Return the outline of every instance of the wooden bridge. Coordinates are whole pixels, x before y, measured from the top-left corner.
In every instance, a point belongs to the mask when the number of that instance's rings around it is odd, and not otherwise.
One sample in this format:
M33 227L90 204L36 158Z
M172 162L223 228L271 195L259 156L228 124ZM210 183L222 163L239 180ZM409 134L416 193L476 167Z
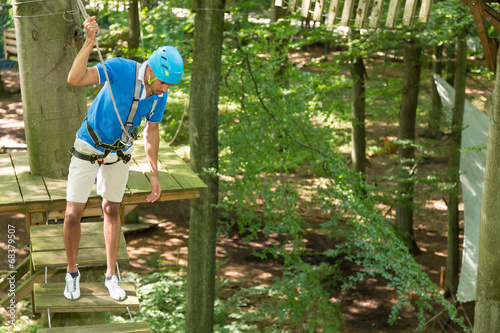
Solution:
M433 0L390 0L387 13L383 13L385 0L330 0L329 6L326 0L275 0L275 5L284 8L291 12L300 11L302 17L311 19L318 22L325 22L330 28L336 24L346 27L376 29L380 27L380 22L385 19L385 28L395 28L399 19L403 26L411 26L417 16L419 22L424 23L429 22L433 4ZM495 71L499 42L497 38L490 37L488 31L489 24L500 32L500 13L491 7L488 3L498 3L494 0L459 0L469 8L474 18L489 71ZM417 15L418 3L420 7Z
M67 264L62 235L62 224L48 224L49 220L60 220L64 218L67 180L44 177L35 177L30 174L27 151L0 155L0 214L25 213L28 233L30 237L31 253L9 274L0 281L0 290L6 291L9 287L8 278L13 275L18 285L15 291L16 302L32 294L32 306L35 313L47 312L51 314L66 312L95 312L133 310L139 310L139 302L132 284L121 284L128 294L124 302L111 299L103 283L89 282L81 282L81 298L77 301L68 301L63 295L64 283L52 283L47 280L61 269L65 269ZM206 185L169 146L161 143L158 159L159 178L162 188L161 201L197 198ZM144 203L151 192L148 161L142 143L137 142L130 165L130 174L125 195L121 207L122 222L127 211L139 204ZM80 243L77 264L81 267L106 265L106 257L102 222L82 223L82 237ZM78 326L78 332L150 332L149 326L143 322L100 326ZM85 209L84 216L102 216L102 198L96 194L95 185ZM125 238L121 233L118 257L119 264L129 262ZM76 331L76 327L41 329L37 332L57 332ZM5 309L10 304L11 298L7 296L0 302ZM25 274L28 278L22 283L18 283Z

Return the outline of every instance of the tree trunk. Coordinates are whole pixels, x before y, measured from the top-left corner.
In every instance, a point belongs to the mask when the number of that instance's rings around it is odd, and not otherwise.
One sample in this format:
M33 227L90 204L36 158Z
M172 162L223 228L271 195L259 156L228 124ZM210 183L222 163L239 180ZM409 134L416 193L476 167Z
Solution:
M365 75L366 71L362 57L357 57L353 62L350 67L351 76L353 81L352 90L352 99L351 103L352 117L352 131L351 135L352 141L352 154L351 152L354 170L365 175L366 173L366 146L365 123Z
M87 110L84 87L74 87L68 84L66 80L74 59L82 45L82 31L76 22L81 22L81 16L75 15L75 22L64 19L63 14L53 15L53 13L65 12L69 8L78 9L76 1L71 0L44 2L35 2L27 0L20 0L13 3L14 9L21 89L25 130L31 173L37 176L41 175L58 177L67 175L70 158L68 151L72 146L76 132Z
M413 207L414 187L412 167L414 163L416 114L420 82L420 75L422 56L422 51L416 40L405 41L404 52L404 63L405 65L404 78L401 106L399 117L399 137L400 143L398 147L399 172L398 183L398 191L396 207L396 224L400 235L408 246L411 254L419 254L420 252L414 238L413 227Z
M440 128L443 108L441 99L438 92L437 87L434 80L432 80L431 108L429 118L429 126L427 134L431 137L436 139L441 136L441 132ZM435 75L441 76L442 72L442 64L441 60L442 56L442 50L441 46L434 46L433 51L434 57L432 67L434 76Z
M481 209L477 278L474 332L481 333L500 332L500 248L497 243L500 238L500 230L499 226L500 216L500 170L500 117L500 73L500 52L498 53L495 86L491 96L492 105L488 114L489 118L489 129L488 144Z
M129 4L128 19L128 24L129 28L128 35L128 45L130 49L137 49L140 44L140 26L138 0L130 0Z
M455 79L455 61L456 63L455 57L456 47L455 43L450 43L445 45L447 45L447 54L448 60L446 63L446 73L445 78L447 83L448 83L453 87L454 87Z
M224 16L224 0L195 0L196 15L195 20L193 59L190 99L190 124L189 128L191 149L190 158L190 164L193 170L198 173L207 185L209 189L201 191L200 198L191 200L188 253L186 323L186 333L213 333L214 315L215 281L217 215L218 189L218 107Z
M458 37L457 52L457 59L455 77L455 95L454 108L451 127L451 139L449 165L450 181L453 186L449 193L448 206L448 227L447 250L447 266L446 273L445 292L455 296L458 286L458 278L460 261L459 240L459 194L460 174L459 170L460 166L460 154L462 134L462 129L465 99L467 54L466 33L462 32Z

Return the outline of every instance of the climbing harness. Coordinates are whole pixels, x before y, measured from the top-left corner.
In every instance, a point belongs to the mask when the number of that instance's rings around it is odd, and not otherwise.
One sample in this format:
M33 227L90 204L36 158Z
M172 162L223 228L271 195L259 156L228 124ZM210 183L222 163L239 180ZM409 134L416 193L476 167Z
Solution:
M116 104L113 93L111 87L110 82L104 62L100 49L99 44L97 38L95 38L95 43L101 64L102 64L105 76L107 81L111 99L118 119L120 123L121 127L125 133L126 141L121 140L123 144L128 147L132 145L133 139L131 135L127 132L119 113ZM85 7L82 2L82 0L77 0L78 5L85 19L87 19L89 16L86 11ZM95 36L97 37L98 31Z
M130 133L130 129L134 126L133 120L136 114L139 105L142 82L139 78L139 70L141 65L137 62L136 67L136 76L133 99L126 123L124 124L118 111L111 87L110 82L98 42L96 37L95 42L99 57L104 71L110 94L116 114L122 129L122 133L120 138L110 145L102 142L95 131L90 125L87 118L85 119L88 133L93 141L96 148L103 148L104 152L101 154L89 154L79 151L74 147L71 148L70 153L77 158L89 161L94 164L97 160L97 163L106 165L113 164L121 160L125 163L129 162L131 158L130 154L123 153L123 149L131 146L136 135ZM103 163L103 160L112 152L116 152L118 158L115 162L107 163ZM77 0L78 4L83 16L87 19L88 15L81 0ZM148 121L153 114L158 100L154 99L151 110L147 118Z
M87 130L96 148L103 148L104 152L101 154L89 154L78 151L74 146L70 151L75 157L95 163L96 161L100 164L108 165L113 164L121 160L125 163L129 162L131 158L130 154L125 154L122 150L128 146L123 143L126 134L135 139L137 138L135 134L129 133L130 129L134 126L133 120L137 112L139 104L142 84L139 75L139 70L141 65L137 63L136 66L136 76L133 99L126 123L124 126L124 130L120 139L118 139L111 145L103 143L93 128L89 124L88 118L85 118ZM116 152L118 158L115 162L107 163L103 163L103 160L112 152ZM158 100L154 99L152 106L148 116L147 115L146 122L150 119L153 114Z

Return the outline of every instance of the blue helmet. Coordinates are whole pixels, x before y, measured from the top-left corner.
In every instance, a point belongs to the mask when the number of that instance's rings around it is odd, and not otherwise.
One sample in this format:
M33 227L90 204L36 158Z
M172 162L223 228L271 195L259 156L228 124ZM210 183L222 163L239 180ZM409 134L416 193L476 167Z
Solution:
M175 47L171 46L164 46L157 49L147 60L148 64L152 69L156 77L160 80L166 83L171 84L178 84L180 81L183 74L184 68L184 63L181 55Z

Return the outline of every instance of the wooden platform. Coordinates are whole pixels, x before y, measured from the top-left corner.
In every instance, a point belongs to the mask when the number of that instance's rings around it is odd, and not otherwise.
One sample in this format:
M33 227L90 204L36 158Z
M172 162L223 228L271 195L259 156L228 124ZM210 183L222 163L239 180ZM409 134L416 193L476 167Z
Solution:
M65 268L67 263L63 237L63 224L56 225L40 225L32 226L30 236L32 264L34 271L44 270L46 266L50 269ZM81 224L82 235L80 240L77 260L77 264L81 267L106 265L106 256L105 245L102 222L90 222ZM117 263L128 263L130 259L127 252L125 238L122 230L120 238Z
M63 219L65 207L67 179L60 179L45 177L34 177L30 171L27 151L7 154L0 154L0 209L0 214L31 213L36 221L28 224L34 224L40 222L44 223L46 219ZM162 189L161 201L198 198L200 190L206 188L205 184L173 150L163 142L160 147L158 159L159 177ZM135 205L146 202L146 198L151 192L148 163L142 142L136 142L132 160L130 164L130 174L122 206ZM99 215L101 204L101 198L93 189L85 210L95 211L94 215ZM44 213L43 217L37 217L37 213Z
M114 300L109 296L109 292L104 286L104 282L90 282L86 283L80 283L80 289L81 295L78 300L69 300L64 297L63 292L66 283L50 283L34 284L35 312L39 313L46 312L49 307L50 313L89 312L127 311L127 306L130 311L139 311L139 301L135 291L134 285L130 283L121 283L121 286L125 291L127 295L125 299L121 301Z
M39 333L61 333L65 332L78 333L96 333L100 332L113 333L115 332L120 333L150 333L151 329L147 323L139 322L135 322L131 323L124 323L110 324L96 325L74 326L65 327L47 328L40 328L36 331Z

